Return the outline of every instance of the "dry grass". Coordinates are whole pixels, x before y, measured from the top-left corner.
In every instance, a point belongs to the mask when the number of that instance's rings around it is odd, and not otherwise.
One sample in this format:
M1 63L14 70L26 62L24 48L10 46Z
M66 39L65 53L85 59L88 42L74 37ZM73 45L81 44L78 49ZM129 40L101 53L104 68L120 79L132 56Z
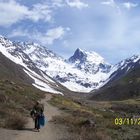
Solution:
M130 112L137 113L137 109L139 105L137 102L136 107L134 103L136 101L131 101L128 106L128 101L121 103L123 102L96 102L92 104L86 104L81 102L81 104L80 104L76 101L72 99L60 96L54 96L51 101L50 103L58 107L64 111L66 115L60 116L56 116L53 120L68 127L68 131L70 132L70 137L66 140L123 140L132 140L137 138L140 130L139 126L122 125L116 126L114 123L115 118L128 117L129 117L130 113ZM88 121L92 121L96 124L95 125L91 125L87 123L87 119Z
M22 129L26 123L26 119L25 118L30 115L30 111L34 104L34 101L39 100L45 97L45 93L29 85L25 85L17 83L7 80L0 80L0 127L3 127L15 129Z
M63 116L55 116L53 119L54 122L55 120L55 123L59 123L64 125L67 126L68 126L68 131L70 135L69 136L67 139L68 140L111 140L110 136L106 135L108 134L104 132L106 131L97 131L96 125L91 125L87 123L87 119L83 117L70 115L67 115Z
M12 113L11 113L7 119L5 121L5 127L8 128L14 129L21 130L26 127L24 126L27 124L27 120L24 116L19 113L15 112L14 112Z
M53 122L54 121L57 123L64 124L62 125L68 126L68 130L70 134L70 136L66 139L69 140L110 140L110 138L106 132L102 133L97 132L96 121L97 123L96 116L100 116L98 111L93 112L93 110L86 107L81 104L80 104L74 100L68 99L64 97L58 96L54 96L51 101L52 104L55 105L61 109L66 112L66 114L62 116L56 116L53 118Z

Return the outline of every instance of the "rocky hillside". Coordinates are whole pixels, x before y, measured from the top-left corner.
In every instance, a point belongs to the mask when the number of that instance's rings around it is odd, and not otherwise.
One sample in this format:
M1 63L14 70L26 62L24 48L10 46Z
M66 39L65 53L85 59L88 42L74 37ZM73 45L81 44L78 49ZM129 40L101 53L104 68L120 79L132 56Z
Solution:
M91 92L94 94L89 98L96 100L121 100L133 98L137 98L140 97L140 61L140 56L134 56L130 58L120 62L119 64L114 67L118 67L110 77L110 78L106 84L103 87L98 90Z
M58 83L50 77L43 71L36 66L36 65L30 58L22 49L18 44L16 44L5 38L1 37L0 40L0 51L5 57L9 59L16 64L18 64L18 66L22 67L22 71L32 79L32 85L39 89L43 91L54 93L61 94L63 94L64 90L66 91L70 91L65 88L65 87ZM9 67L7 64L7 69L11 70L11 68L13 68L15 67ZM4 63L2 59L1 58L1 62ZM12 74L10 73L9 73L10 75Z

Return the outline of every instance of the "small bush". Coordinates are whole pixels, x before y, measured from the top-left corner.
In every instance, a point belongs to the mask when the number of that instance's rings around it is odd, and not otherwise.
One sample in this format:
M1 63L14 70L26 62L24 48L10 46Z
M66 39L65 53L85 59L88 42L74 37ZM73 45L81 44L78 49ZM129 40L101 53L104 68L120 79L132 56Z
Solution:
M20 130L24 128L25 128L25 126L27 123L27 119L20 114L18 113L12 113L5 121L5 127L8 128L13 129Z
M1 94L0 95L0 103L5 103L6 101L7 100L5 95Z

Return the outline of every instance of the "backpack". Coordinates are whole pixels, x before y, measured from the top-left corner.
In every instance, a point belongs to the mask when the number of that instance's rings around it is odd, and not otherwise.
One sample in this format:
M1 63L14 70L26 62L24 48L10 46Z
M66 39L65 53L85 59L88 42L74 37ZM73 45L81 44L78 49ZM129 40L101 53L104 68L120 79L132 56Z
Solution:
M41 126L45 126L45 118L44 114L42 114L39 119L39 123Z

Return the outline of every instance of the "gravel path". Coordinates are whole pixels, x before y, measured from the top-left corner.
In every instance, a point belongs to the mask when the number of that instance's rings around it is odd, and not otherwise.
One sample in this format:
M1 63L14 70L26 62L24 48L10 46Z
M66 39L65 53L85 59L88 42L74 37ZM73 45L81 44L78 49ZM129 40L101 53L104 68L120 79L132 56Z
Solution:
M47 101L49 101L51 99L51 95L48 94L44 100L42 100L42 102L44 105L45 110L44 111L45 116L47 116L47 120L48 120L47 124L39 131L41 132L35 132L33 131L34 125L34 123L32 119L30 117L29 121L28 125L27 125L25 130L18 131L16 130L10 130L0 129L0 140L32 140L63 140L66 134L65 130L66 129L61 126L61 127L58 125L52 122L51 121L52 117L58 115L62 114L61 113L58 109L50 105Z

